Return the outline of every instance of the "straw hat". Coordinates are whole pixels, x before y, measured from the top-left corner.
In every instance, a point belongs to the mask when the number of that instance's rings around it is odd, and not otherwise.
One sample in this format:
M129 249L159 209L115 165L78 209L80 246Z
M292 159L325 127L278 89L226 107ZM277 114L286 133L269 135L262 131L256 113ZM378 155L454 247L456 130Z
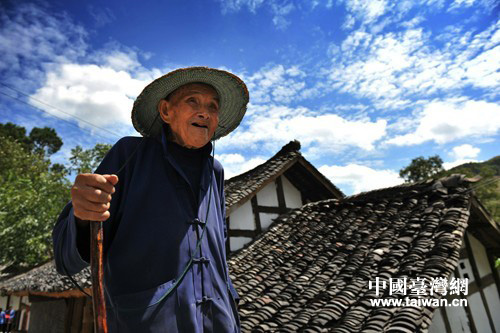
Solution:
M155 80L148 85L144 89L134 102L132 113L132 122L135 129L144 136L148 136L155 137L160 135L162 126L162 120L158 116L157 106L160 100L163 99L172 92L185 84L199 82L211 85L217 92L219 96L219 124L214 135L214 140L227 135L239 125L246 111L246 107L249 100L249 96L247 88L244 82L237 76L224 70L214 69L206 67L190 67L175 70Z

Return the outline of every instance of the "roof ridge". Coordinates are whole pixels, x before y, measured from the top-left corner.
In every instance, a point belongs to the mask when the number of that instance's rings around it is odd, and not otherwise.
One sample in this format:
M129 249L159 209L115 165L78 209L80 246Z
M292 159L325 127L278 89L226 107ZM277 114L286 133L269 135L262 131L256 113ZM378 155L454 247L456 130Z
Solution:
M264 165L274 162L278 157L286 155L292 153L297 153L301 155L300 151L301 145L298 140L292 140L281 148L279 151L270 158L264 162L245 172L230 178L226 180L226 183L232 182L254 172Z
M343 201L353 201L362 200L373 195L380 195L388 192L400 190L406 190L414 188L427 188L428 190L437 189L452 188L470 184L478 181L478 179L472 178L468 178L463 174L453 174L449 176L436 179L431 178L417 182L413 183L404 183L397 185L389 187L376 189L370 191L362 192L344 198Z

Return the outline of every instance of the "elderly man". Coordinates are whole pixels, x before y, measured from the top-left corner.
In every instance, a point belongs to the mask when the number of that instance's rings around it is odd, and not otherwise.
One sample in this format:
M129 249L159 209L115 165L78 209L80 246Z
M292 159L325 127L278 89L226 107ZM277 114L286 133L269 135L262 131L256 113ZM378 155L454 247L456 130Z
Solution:
M78 174L71 191L72 201L64 208L53 231L54 249L57 269L62 274L75 274L89 264L89 221L104 221L104 278L109 332L239 332L239 319L235 302L238 296L229 278L225 249L226 234L223 167L210 155L214 144L209 141L222 137L238 126L246 110L248 92L244 82L229 72L201 67L192 67L171 72L148 85L135 101L132 116L134 126L145 138L124 137L114 145L94 174Z

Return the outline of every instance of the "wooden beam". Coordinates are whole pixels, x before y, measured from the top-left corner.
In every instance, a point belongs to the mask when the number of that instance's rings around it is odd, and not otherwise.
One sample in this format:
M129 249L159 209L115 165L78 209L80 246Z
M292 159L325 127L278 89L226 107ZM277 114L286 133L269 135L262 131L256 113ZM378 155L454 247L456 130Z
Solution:
M467 303L465 307L466 314L469 321L469 327L472 333L477 333L476 327L474 321L469 305L469 304L468 300ZM456 278L460 278L459 271L458 273L458 268L455 268L455 269L454 273Z
M255 230L259 233L262 231L260 217L258 209L257 195L255 195L251 198L252 210L254 216Z
M226 225L226 230L227 234L225 246L226 250L226 259L227 257L227 256L230 252L230 239L229 235L230 225L230 217L228 216L226 216L226 221L225 219Z
M230 237L248 237L253 238L257 235L256 231L252 230L234 230L234 229L230 231Z
M440 307L440 312L444 322L446 330L446 333L453 333L451 329L451 325L450 325L446 310L446 307L442 307L444 306Z
M29 296L30 301L34 298L38 296L42 300L46 301L50 298L70 298L87 297L87 295L83 294L80 290L76 289L71 289L73 290L69 290L62 292L47 292L25 291L27 290L13 292L9 294L16 296ZM91 288L84 288L84 292L85 291L90 294L91 292Z
M266 213L281 214L281 210L279 207L261 206L257 206L256 209L257 212L260 213Z
M276 183L275 181L276 187L278 202L278 204L280 212L281 213L287 212L286 211L286 205L283 187L282 180L281 176L280 176L276 178Z

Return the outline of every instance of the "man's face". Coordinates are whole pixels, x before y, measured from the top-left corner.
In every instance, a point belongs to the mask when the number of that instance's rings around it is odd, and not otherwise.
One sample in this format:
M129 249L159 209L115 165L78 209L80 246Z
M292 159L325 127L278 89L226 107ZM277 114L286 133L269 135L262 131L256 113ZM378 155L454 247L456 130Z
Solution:
M161 100L158 106L161 118L170 126L173 141L184 147L191 148L200 148L204 146L211 140L218 125L219 100L217 92L211 86L204 84L193 83L182 86L171 94L168 100Z

